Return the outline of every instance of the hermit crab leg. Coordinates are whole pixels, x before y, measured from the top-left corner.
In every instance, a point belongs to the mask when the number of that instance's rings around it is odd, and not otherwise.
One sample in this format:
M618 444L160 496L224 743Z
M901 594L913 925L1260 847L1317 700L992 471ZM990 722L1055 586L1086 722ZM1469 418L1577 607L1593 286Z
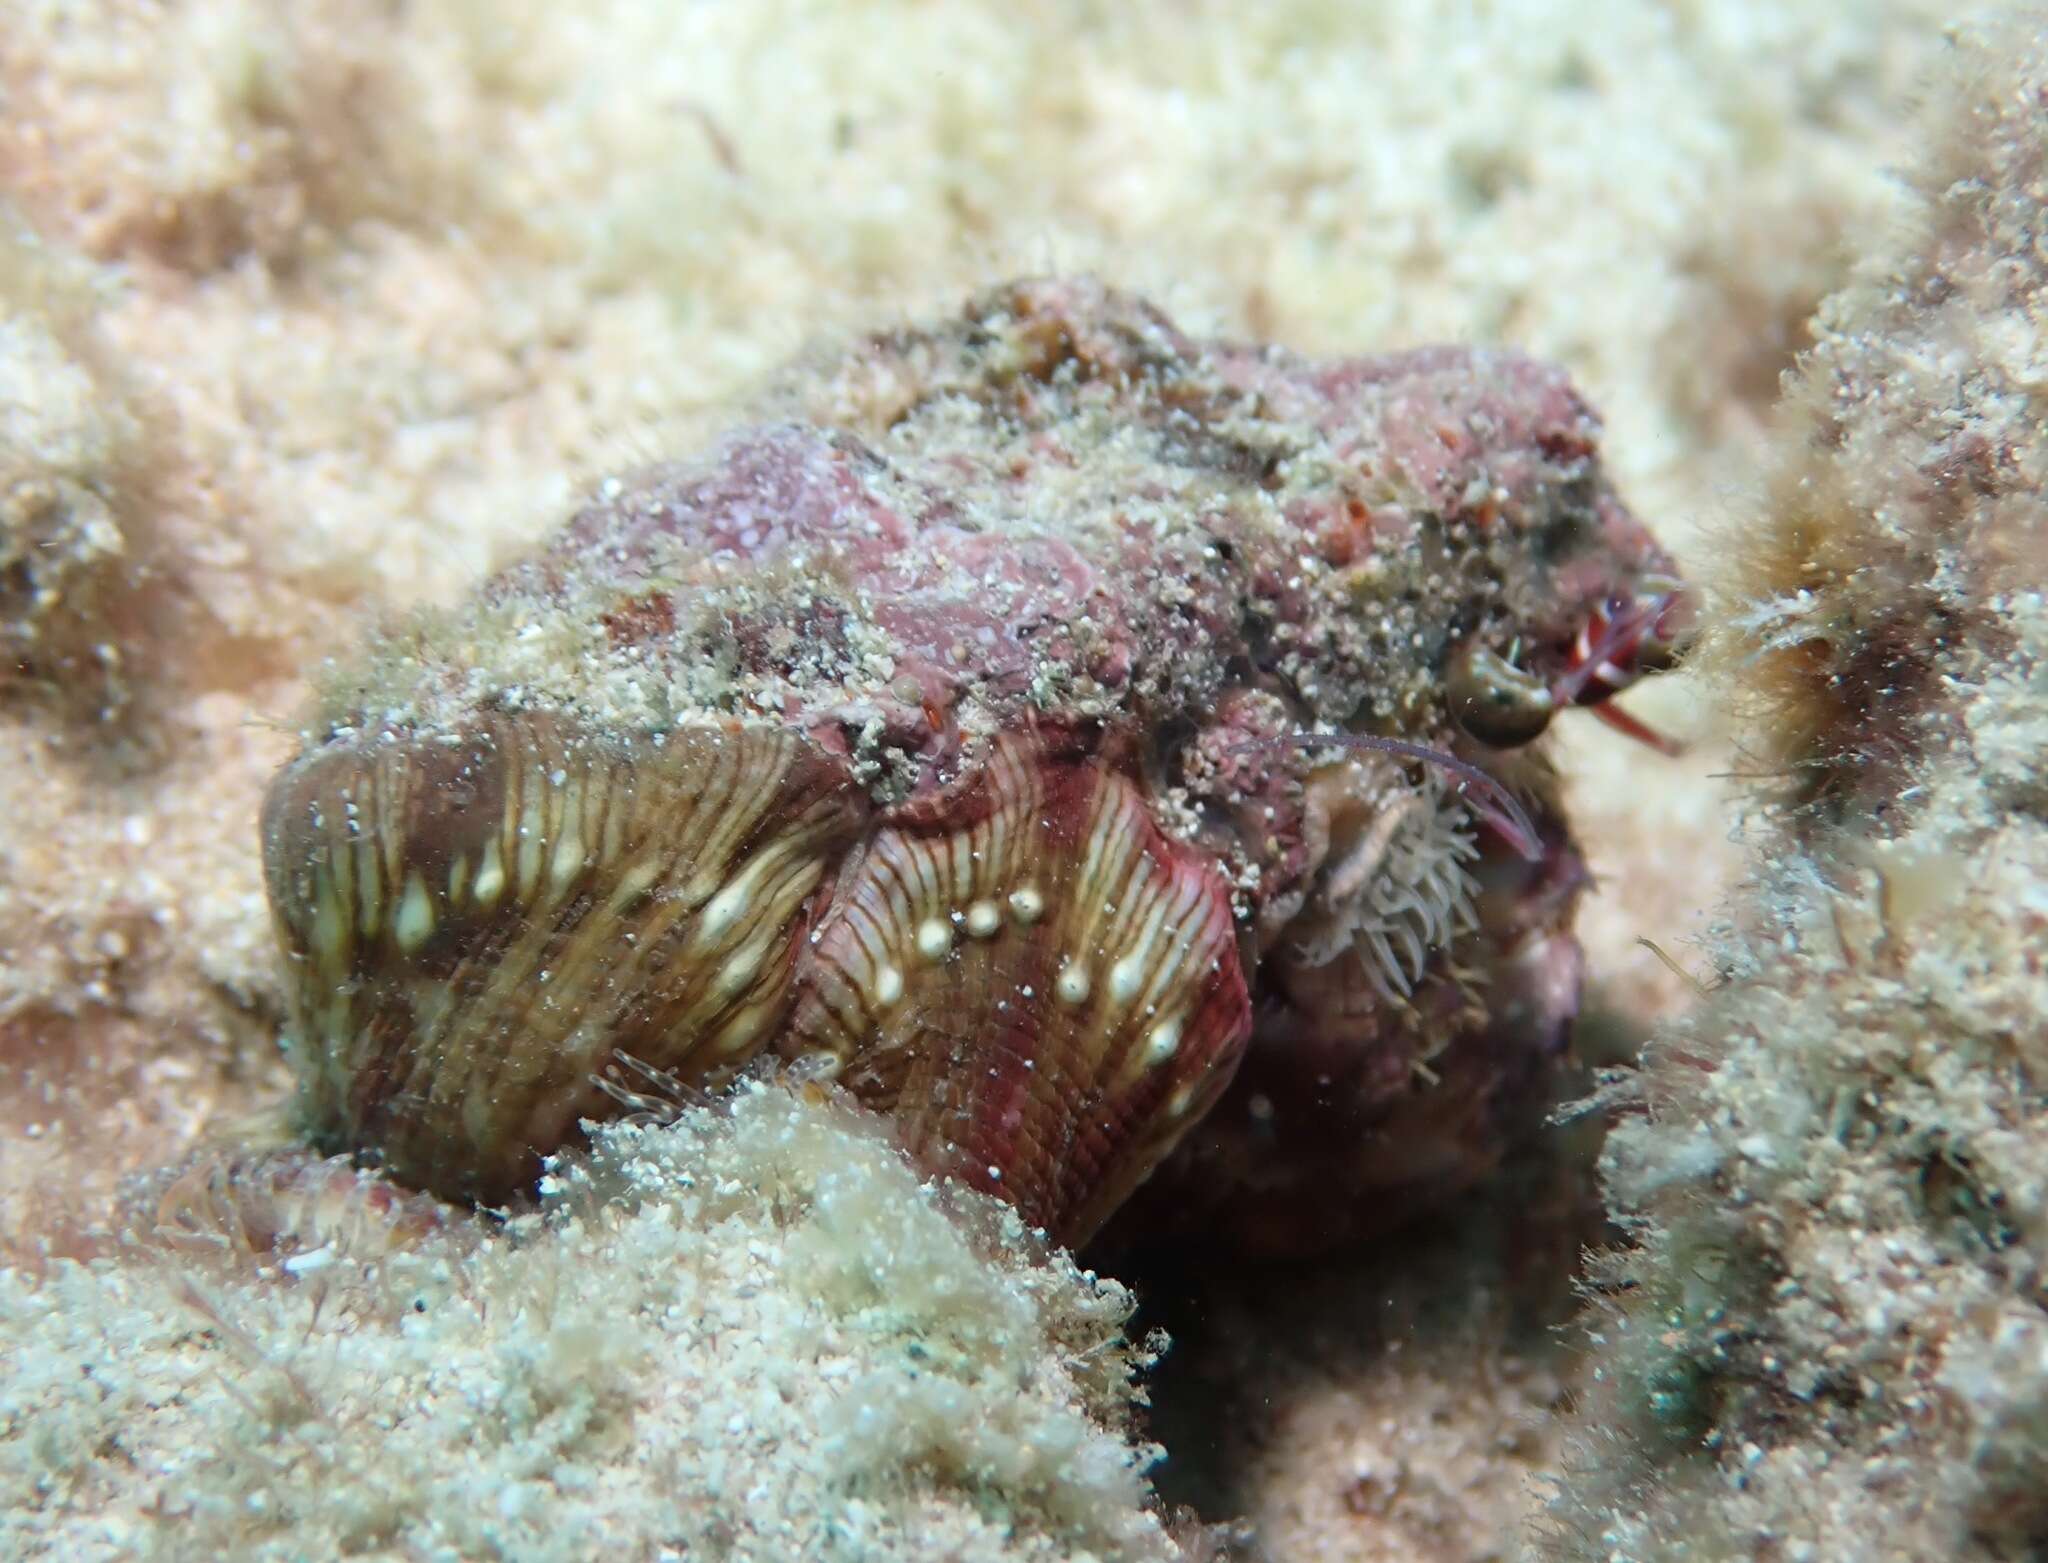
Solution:
M1595 717L1622 734L1653 749L1669 758L1680 758L1686 752L1684 744L1660 732L1611 702L1603 702L1590 708Z

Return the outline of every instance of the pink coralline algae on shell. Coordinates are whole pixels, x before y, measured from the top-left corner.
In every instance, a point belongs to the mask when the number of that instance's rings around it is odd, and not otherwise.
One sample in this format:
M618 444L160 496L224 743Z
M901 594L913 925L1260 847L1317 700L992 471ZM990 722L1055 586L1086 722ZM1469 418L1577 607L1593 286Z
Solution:
M624 1110L604 1076L620 1055L683 1086L715 1088L766 1055L797 1061L888 1116L924 1163L1001 1194L1063 1242L1087 1240L1163 1165L1127 1221L1198 1222L1260 1248L1313 1247L1379 1220L1387 1191L1451 1188L1492 1162L1514 1104L1535 1092L1576 1010L1580 962L1570 920L1585 877L1536 738L1563 705L1597 703L1670 655L1685 606L1669 562L1601 476L1594 417L1556 370L1511 353L1438 349L1321 364L1269 348L1190 340L1147 304L1081 280L1007 285L937 327L887 332L798 367L752 422L706 454L609 482L554 540L443 620L387 636L329 688L304 750L274 783L262 827L269 886L288 969L302 1124L322 1150L354 1152L420 1189L481 1202L516 1197L586 1120Z

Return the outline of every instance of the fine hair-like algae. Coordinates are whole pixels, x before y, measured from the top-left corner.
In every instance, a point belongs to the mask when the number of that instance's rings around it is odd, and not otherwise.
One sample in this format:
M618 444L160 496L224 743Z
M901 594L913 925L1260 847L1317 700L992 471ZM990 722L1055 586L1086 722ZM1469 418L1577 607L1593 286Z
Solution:
M1720 983L1694 1014L1654 1045L1605 1154L1608 1189L1630 1241L1593 1270L1592 1367L1565 1489L1550 1515L1561 1554L1601 1560L2023 1558L2048 1546L2048 968L2048 598L2041 592L2048 546L2048 44L2031 16L1962 35L1930 111L1907 213L1818 318L1816 343L1789 384L1760 518L1739 538L1719 649L1723 682L1753 694L1779 796L1732 926L1716 946Z

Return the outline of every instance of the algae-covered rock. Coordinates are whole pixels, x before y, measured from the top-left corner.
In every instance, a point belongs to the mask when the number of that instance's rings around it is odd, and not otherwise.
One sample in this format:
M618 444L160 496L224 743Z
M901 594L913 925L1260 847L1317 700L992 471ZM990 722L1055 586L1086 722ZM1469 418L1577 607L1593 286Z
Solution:
M2048 1029L2048 801L2038 757L2048 736L2048 602L2038 590L2048 549L2048 263L2037 238L2048 219L2048 39L2018 20L1966 38L1932 113L1910 221L1821 314L1817 343L1790 390L1763 517L1740 539L1734 609L1720 650L1767 708L1766 735L1784 769L1784 810L1759 838L1764 862L1719 955L1722 981L1697 1014L1651 1050L1636 1107L1608 1142L1608 1184L1634 1242L1598 1266L1593 1391L1582 1414L1582 1464L1557 1511L1577 1557L1623 1559L2033 1558L2048 1546Z
M1152 1504L1145 1470L1158 1453L1132 1434L1137 1374L1153 1353L1123 1339L1131 1295L1035 1244L1010 1210L980 1195L922 1185L890 1144L849 1110L775 1086L753 1086L723 1109L698 1108L665 1126L625 1122L600 1131L588 1160L555 1170L543 1211L491 1233L331 1162L193 1169L143 1202L133 1246L117 1259L0 1279L0 1551L62 1558L585 1558L1163 1560L1181 1555Z
M129 549L120 513L137 428L118 389L96 361L80 284L0 207L0 690L22 678L62 687L86 706L110 695L121 656L109 615Z

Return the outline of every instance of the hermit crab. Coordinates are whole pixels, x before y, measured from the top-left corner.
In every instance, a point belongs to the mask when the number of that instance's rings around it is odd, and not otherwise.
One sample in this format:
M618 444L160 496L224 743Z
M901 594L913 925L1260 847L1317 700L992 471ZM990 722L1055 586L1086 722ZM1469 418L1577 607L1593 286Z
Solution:
M446 1198L516 1199L587 1121L622 1111L618 1069L705 1091L778 1058L887 1115L923 1163L1005 1197L1061 1242L1087 1240L1158 1172L1125 1221L1203 1222L1259 1248L1305 1247L1353 1232L1396 1191L1455 1186L1497 1155L1508 1108L1533 1092L1575 1013L1581 967L1570 921L1586 877L1537 738L1559 708L1599 702L1674 655L1687 609L1669 560L1618 500L1595 459L1596 419L1558 371L1513 353L1438 349L1328 362L1184 335L1154 307L1089 281L1053 278L996 288L939 325L884 332L797 366L741 428L703 454L605 483L555 538L443 618L391 632L327 684L303 746L270 789L261 829L269 892L287 970L301 1122L312 1140Z

